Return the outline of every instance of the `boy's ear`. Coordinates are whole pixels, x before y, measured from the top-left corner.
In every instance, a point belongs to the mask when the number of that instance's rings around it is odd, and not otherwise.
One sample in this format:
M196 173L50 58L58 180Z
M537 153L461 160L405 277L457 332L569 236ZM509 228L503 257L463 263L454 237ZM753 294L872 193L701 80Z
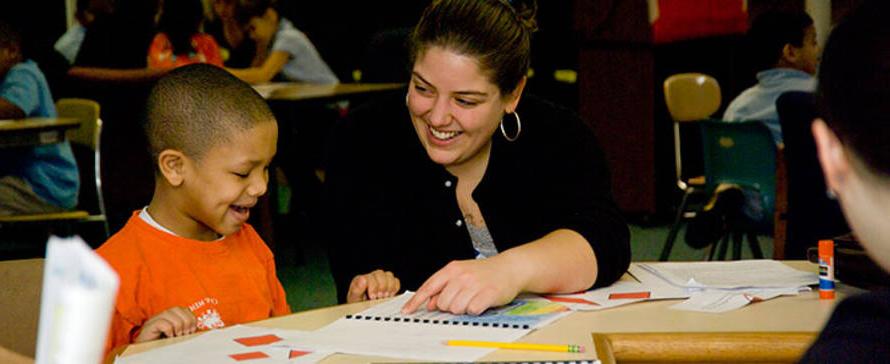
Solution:
M161 152L158 157L158 166L161 173L170 185L176 187L180 186L184 182L185 164L187 163L186 156L180 151L170 149L166 149Z
M800 58L800 48L788 43L783 47L782 52L782 59L786 64L795 65L799 64Z
M812 131L817 148L818 157L821 165L824 172L826 185L831 191L841 191L851 171L851 165L843 145L837 136L827 125L822 119L818 118L812 123Z

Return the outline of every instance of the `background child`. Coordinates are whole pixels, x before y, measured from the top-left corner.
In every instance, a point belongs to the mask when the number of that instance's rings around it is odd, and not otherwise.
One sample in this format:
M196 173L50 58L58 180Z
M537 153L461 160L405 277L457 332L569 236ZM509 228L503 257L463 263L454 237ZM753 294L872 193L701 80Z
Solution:
M750 55L754 68L757 72L757 84L744 91L728 105L722 120L731 121L757 120L764 122L770 130L777 145L783 140L775 104L776 99L783 93L790 91L801 91L812 92L815 87L814 76L820 53L812 18L803 11L794 13L782 12L767 12L755 19L747 34Z
M152 89L147 104L145 128L155 168L155 191L150 204L140 211L134 212L125 227L97 250L120 275L121 285L115 308L107 350L119 345L187 334L290 313L284 291L276 276L273 255L251 226L246 224L250 209L267 190L268 166L276 152L277 124L265 101L249 86L217 67L201 64L179 67L161 79Z
M293 26L291 22L281 17L275 6L274 0L238 0L235 9L235 17L246 29L246 33L255 42L256 55L250 68L229 70L235 75L246 82L253 84L267 82L280 73L283 79L292 81L327 84L338 83L337 77L324 61L307 36Z
M164 1L158 28L159 32L153 40L148 52L148 68L170 68L195 63L207 63L222 67L223 62L220 53L220 49L212 36L201 32L201 27L204 17L203 6L200 0L178 0L174 1Z
M72 208L76 205L79 183L78 170L68 141L59 143L35 147L0 149L0 215L12 215L55 212ZM0 119L6 119L30 117L55 117L56 113L51 93L45 77L35 62L23 56L20 34L6 23L0 22L0 92Z

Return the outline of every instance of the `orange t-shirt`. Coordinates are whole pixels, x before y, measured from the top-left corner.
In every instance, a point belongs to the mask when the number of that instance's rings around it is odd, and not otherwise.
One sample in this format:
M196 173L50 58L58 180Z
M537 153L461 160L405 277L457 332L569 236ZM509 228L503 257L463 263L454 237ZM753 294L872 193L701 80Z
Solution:
M246 224L236 233L217 241L207 242L178 237L157 229L140 218L137 210L122 229L96 250L120 276L120 285L105 353L116 347L131 343L138 334L144 322L161 312L175 306L187 307L198 320L198 330L205 330L264 319L290 313L284 290L276 275L273 255L252 227Z
M173 54L173 46L169 39L165 33L158 33L154 38L148 51L148 68L170 68L182 66L195 63L206 63L222 67L223 63L220 50L216 42L213 37L207 34L201 33L194 34L191 38L191 44L195 51L185 54Z

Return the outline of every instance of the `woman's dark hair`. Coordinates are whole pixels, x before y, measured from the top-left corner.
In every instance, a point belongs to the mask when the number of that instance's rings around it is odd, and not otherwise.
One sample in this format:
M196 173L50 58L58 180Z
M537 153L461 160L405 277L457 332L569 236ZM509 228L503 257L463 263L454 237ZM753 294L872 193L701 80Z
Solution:
M536 30L535 16L537 9L536 0L434 0L424 11L410 38L410 64L414 64L418 57L431 47L441 47L468 56L476 58L483 72L489 73L490 79L504 95L514 91L522 78L526 75L530 62L530 53L531 33Z
M195 51L191 41L192 36L200 31L200 27L204 17L204 9L201 0L167 0L163 2L163 7L159 24L159 31L165 33L172 45L173 49L173 54L186 54Z
M779 11L770 11L762 14L754 20L746 36L753 69L759 71L773 68L782 56L785 45L790 44L796 47L802 47L807 27L813 26L813 20L808 14L802 11L795 12Z
M890 24L885 17L890 11L890 3L883 0L865 3L832 31L824 51L819 71L817 97L820 113L830 128L836 133L843 144L855 152L870 170L881 176L890 177L890 100Z
M235 0L235 6L234 15L237 22L241 24L247 24L253 17L263 17L269 8L277 10L277 0Z

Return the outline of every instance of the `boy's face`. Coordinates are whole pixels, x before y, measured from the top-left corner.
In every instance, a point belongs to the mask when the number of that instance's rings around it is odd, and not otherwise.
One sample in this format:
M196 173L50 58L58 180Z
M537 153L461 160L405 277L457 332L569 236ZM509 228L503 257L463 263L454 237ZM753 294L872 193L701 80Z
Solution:
M182 188L185 195L184 206L179 207L190 221L193 231L188 231L186 237L197 238L211 236L217 234L225 236L237 232L248 219L250 209L267 190L268 174L268 167L276 152L277 136L277 123L273 120L259 123L250 130L233 132L229 141L217 145L206 151L201 159L185 158Z
M816 74L821 52L816 35L815 26L809 26L805 31L803 41L801 47L796 47L798 52L797 68L805 72L812 74Z

